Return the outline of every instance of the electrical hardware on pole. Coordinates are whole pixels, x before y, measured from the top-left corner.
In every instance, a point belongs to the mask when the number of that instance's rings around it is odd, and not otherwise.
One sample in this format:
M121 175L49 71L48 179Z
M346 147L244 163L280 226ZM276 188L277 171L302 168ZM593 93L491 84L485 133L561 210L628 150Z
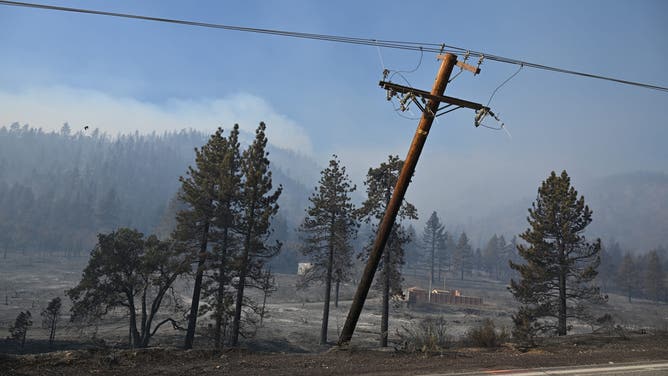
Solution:
M403 112L411 101L423 112L402 168L391 198L379 227L367 262L352 302L350 310L338 341L338 345L345 345L350 342L363 307L384 249L398 212L414 172L423 147L434 119L439 116L459 108L469 108L476 111L475 126L479 126L485 116L490 115L498 121L498 117L486 106L473 102L443 95L454 67L469 71L475 75L479 74L482 57L478 62L478 66L474 67L464 62L458 62L456 55L449 53L437 55L442 62L431 92L400 85L385 81L387 74L383 74L383 80L378 84L387 91L387 99L390 100L395 96L401 93L400 106ZM439 109L441 103L447 104ZM447 109L452 106L457 106L453 109Z
M438 111L440 102L453 69L457 62L457 56L449 53L444 55L432 89L428 96L424 96L424 92L409 88L392 88L388 90L405 90L414 97L419 96L428 100L423 112L391 198L377 232L375 240L359 284L353 299L351 307L338 341L338 345L345 345L350 342L370 288L383 251L400 207L413 174L433 121Z

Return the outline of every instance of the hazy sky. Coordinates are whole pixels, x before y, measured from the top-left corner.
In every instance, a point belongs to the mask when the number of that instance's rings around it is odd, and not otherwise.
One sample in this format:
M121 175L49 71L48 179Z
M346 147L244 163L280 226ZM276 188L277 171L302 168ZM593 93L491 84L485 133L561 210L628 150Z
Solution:
M191 127L207 131L238 122L246 129L254 129L259 120L267 120L271 142L310 155L323 164L332 153L340 155L358 184L369 165L377 164L392 152L404 157L418 121L398 117L377 85L383 67L376 48L235 32L106 17L0 6L0 126L18 122L56 130L67 120L74 129L88 125L112 133L140 130L170 130ZM384 39L444 43L549 65L668 86L668 1L412 1L132 1L128 0L44 1L40 3L245 26ZM491 107L501 115L512 135L473 127L473 111L460 110L437 120L431 132L409 194L425 215L433 208L464 224L464 213L533 195L539 183L553 170L568 169L576 182L613 173L640 170L668 172L668 93L525 68L495 95ZM448 86L447 94L486 103L494 88L518 68L485 60L479 77L464 73ZM382 63L390 70L412 70L418 63L420 53L381 49ZM406 75L412 85L429 90L438 67L434 54L425 54L418 71Z

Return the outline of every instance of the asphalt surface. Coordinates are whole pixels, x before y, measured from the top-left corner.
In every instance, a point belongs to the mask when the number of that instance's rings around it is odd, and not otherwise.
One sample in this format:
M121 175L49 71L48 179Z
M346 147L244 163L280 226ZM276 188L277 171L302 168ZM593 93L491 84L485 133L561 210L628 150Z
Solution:
M426 374L421 376L487 376L491 375L514 376L544 376L548 375L563 376L618 376L622 375L643 376L664 376L668 375L668 361L659 361L657 362L629 363L623 364L611 364L605 365L549 368L497 370L488 370L479 372Z

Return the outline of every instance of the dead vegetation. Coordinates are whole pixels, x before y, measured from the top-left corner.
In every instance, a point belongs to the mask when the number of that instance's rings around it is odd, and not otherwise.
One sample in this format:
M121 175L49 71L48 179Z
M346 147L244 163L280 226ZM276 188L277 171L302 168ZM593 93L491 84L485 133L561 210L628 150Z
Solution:
M584 335L545 339L538 348L523 352L509 344L491 349L464 347L450 347L447 351L407 353L374 350L353 346L346 351L333 351L305 354L273 352L260 353L241 349L227 349L220 351L201 349L187 350L159 347L137 350L125 349L93 349L64 351L32 355L0 355L0 373L4 376L60 374L77 375L120 375L129 376L203 374L216 374L255 375L259 374L284 375L340 375L363 374L404 375L452 371L489 370L535 367L565 366L580 364L603 364L664 359L668 356L668 333L631 334L626 340L614 336Z
M5 375L43 375L49 370L70 374L122 374L126 375L187 374L203 369L221 373L234 371L239 374L324 374L339 375L369 371L395 374L426 373L446 367L463 370L489 366L561 365L600 362L667 358L668 335L661 331L667 324L666 306L642 301L629 304L623 296L611 295L607 306L595 307L595 317L611 316L596 323L580 323L574 326L574 334L561 338L536 338L536 348L520 348L508 340L503 328L511 327L512 301L504 285L478 278L472 281L447 279L447 288L463 290L467 294L484 297L483 306L421 306L408 308L404 305L393 306L390 316L390 351L377 352L380 327L380 298L372 295L364 308L350 351L325 352L334 344L318 345L322 303L322 289L317 286L303 290L296 290L296 276L276 275L278 290L268 298L263 327L258 327L254 337L243 340L242 349L213 352L212 342L206 335L206 318L196 339L194 351L179 350L184 334L165 325L157 332L151 348L144 350L127 349L127 320L120 313L85 329L68 325L69 300L64 299L58 336L51 347L48 343L49 330L33 326L26 337L26 351L34 354L18 354L15 344L0 339L0 374ZM67 259L55 259L50 262L17 258L12 265L0 264L0 286L17 286L17 297L10 291L7 305L0 304L0 338L6 337L8 327L19 312L28 308L37 312L56 296L75 284L85 263L70 264ZM345 319L355 286L354 282L341 286L341 305L331 310L329 336L333 339L337 337ZM408 273L406 286L424 285L425 281ZM186 293L192 287L182 283L178 287Z

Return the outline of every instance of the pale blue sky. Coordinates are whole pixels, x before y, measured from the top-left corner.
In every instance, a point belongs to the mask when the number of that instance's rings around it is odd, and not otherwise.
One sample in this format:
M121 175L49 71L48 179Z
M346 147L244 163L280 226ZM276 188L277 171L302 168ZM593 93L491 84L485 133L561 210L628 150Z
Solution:
M398 117L377 85L382 69L376 48L191 27L115 18L0 6L0 126L16 121L56 130L65 122L98 126L112 134L134 126L149 130L194 127L205 130L238 122L250 130L259 116L274 126L274 139L282 146L305 150L320 162L337 152L358 182L370 164L377 164L389 153L405 154L417 122ZM132 1L128 0L44 1L40 3L245 26L373 38L444 43L549 65L668 86L668 1L374 1ZM491 107L501 114L512 134L512 140L500 132L473 128L473 113L463 109L440 119L431 132L411 193L426 212L427 197L444 196L443 210L456 213L471 205L482 205L532 194L551 169L568 169L576 181L618 172L644 170L668 172L668 94L660 92L525 68L496 95ZM447 94L485 103L494 88L517 67L486 61L479 77L463 74L449 86ZM381 49L384 64L390 69L413 69L420 53ZM438 64L433 55L425 54L420 70L407 76L414 86L430 89ZM478 195L474 203L460 197Z

